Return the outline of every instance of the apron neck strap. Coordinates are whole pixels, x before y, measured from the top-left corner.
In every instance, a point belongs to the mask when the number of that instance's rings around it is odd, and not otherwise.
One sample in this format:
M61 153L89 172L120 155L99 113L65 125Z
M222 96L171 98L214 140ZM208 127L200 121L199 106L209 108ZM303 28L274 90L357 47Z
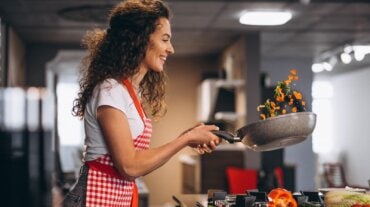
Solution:
M144 112L140 102L132 86L132 85L128 79L125 79L122 81L123 83L126 87L127 88L130 95L134 102L136 108L139 114L143 121L144 121Z

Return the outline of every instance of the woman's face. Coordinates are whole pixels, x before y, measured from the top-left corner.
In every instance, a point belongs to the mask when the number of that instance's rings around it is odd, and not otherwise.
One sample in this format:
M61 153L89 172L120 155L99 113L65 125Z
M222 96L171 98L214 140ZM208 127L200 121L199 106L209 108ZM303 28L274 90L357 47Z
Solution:
M153 70L157 72L161 72L168 56L174 53L174 49L171 42L171 28L168 19L164 18L160 18L157 23L156 29L150 36L149 44L145 56L144 60L142 64L145 68Z

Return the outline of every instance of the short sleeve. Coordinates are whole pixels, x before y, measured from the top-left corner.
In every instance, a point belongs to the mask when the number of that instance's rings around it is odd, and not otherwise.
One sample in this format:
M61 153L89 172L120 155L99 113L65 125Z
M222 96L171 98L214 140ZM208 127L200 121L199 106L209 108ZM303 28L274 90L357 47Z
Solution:
M127 90L122 84L113 79L107 79L101 84L96 86L94 90L93 94L86 106L86 110L84 116L85 131L86 139L85 137L86 153L85 160L93 160L99 157L108 153L108 150L105 144L105 141L97 119L96 114L98 107L103 105L110 106L116 109L122 111L126 115L132 136L133 139L139 136L144 130L144 123L137 111L134 104L132 99Z
M97 103L96 108L103 105L110 106L119 110L126 114L127 114L127 110L132 104L132 100L128 92L128 91L123 88L122 84L119 84L116 80L112 79L108 79L103 82L99 87L99 91L97 95Z

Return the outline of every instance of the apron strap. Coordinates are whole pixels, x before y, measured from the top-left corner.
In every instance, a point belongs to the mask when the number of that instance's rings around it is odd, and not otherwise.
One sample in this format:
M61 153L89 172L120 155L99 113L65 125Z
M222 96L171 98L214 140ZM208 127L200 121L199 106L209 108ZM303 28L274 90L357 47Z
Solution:
M138 189L136 183L134 183L133 186L133 193L131 203L131 207L139 207L139 196Z
M144 112L141 106L141 104L130 82L126 79L125 79L122 81L123 83L126 87L127 88L130 95L134 102L136 108L139 114L143 121L144 121Z
M133 88L131 83L126 79L125 78L122 82L126 87L127 88L130 95L134 102L136 108L140 116L144 123L145 125L145 120L144 111L138 98ZM133 193L131 203L131 207L139 207L139 195L137 186L135 182L133 184Z

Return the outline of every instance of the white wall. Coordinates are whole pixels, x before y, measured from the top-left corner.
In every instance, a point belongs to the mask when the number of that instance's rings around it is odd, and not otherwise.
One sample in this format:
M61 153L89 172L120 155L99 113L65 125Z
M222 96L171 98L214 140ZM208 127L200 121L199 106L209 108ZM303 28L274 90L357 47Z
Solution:
M345 168L347 180L349 184L353 184L367 186L367 182L370 178L370 121L369 123L370 112L369 108L370 100L369 92L370 86L370 67L368 67L363 69L331 76L331 80L334 90L333 103L334 119L334 132L333 132L335 143L334 147L339 154L339 158L343 163Z
M296 89L301 92L309 107L306 109L310 112L312 100L311 92L313 76L311 69L312 60L308 59L278 58L277 58L264 58L261 63L261 72L266 72L270 76L272 85L275 86L278 81L286 80L290 70L293 68L297 69L299 79L296 83ZM295 165L296 169L296 177L295 179L296 183L295 190L316 190L315 181L315 162L316 164L315 156L312 150L312 139L310 138L301 143L285 148L284 155L284 163L290 165Z

